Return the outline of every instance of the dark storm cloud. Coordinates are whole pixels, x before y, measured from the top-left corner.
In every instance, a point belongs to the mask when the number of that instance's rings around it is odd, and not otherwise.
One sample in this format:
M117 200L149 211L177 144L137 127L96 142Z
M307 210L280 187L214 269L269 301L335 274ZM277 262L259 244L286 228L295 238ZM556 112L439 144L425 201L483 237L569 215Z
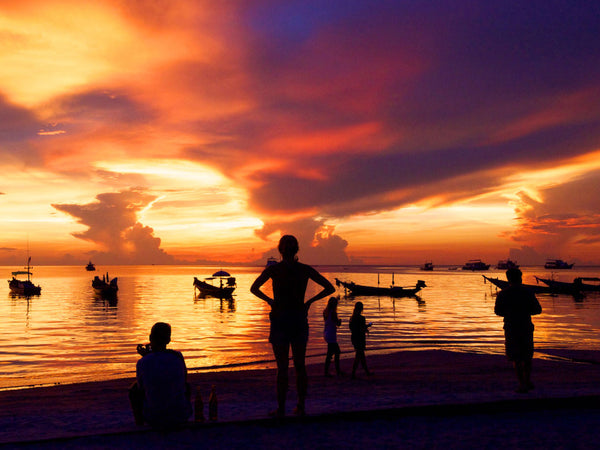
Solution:
M267 150L268 131L255 132L253 138L261 142L248 152L260 152L267 157L291 162L292 170L254 173L252 179L259 186L252 190L252 203L262 211L290 211L316 207L322 212L339 214L363 212L368 201L373 209L391 208L426 197L459 176L485 183L471 186L471 193L497 185L501 179L479 177L479 172L494 170L499 178L518 166L548 166L596 149L600 140L600 40L596 38L599 7L588 2L533 2L438 2L434 5L408 2L375 2L360 10L360 15L341 14L333 21L328 11L292 19L292 29L279 26L277 20L269 21L267 7L260 8L261 15L250 15L252 28L260 37L250 73L255 76L254 86L262 95L257 116L272 118L270 134L285 133L287 123L294 123L294 131L314 132L319 126L378 120L384 133L397 137L377 153L366 147L362 152L318 154L318 149L308 148L306 153L287 154L286 148ZM302 175L297 168L319 167L324 176L318 179ZM294 5L274 9L275 18L288 14ZM391 203L385 195L398 191L407 191ZM239 130L247 130L249 124L240 119ZM239 144L252 146L240 137ZM293 51L281 51L289 44Z

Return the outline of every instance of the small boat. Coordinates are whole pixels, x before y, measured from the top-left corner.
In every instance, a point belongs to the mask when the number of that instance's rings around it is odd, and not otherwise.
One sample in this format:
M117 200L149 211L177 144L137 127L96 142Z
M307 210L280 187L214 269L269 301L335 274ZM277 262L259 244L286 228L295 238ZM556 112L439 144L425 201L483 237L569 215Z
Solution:
M513 268L519 268L519 266L516 262L511 260L512 259L508 259L506 260L502 260L498 261L496 268L497 269L501 270L505 270Z
M94 264L93 264L90 260L86 266L86 271L95 271L96 269Z
M27 266L25 267L26 271L16 271L12 272L12 279L8 280L9 286L10 291L15 294L24 296L39 295L41 294L41 288L38 284L37 287L31 280L31 276L33 275L31 271L32 267L30 265L31 257L29 257L27 262ZM27 275L27 279L22 279L16 278L23 275Z
M101 280L99 276L95 276L92 282L92 287L95 293L104 297L112 297L116 296L118 289L117 278L109 279L108 272L105 276L104 274Z
M235 277L233 277L226 271L221 270L216 272L210 277L208 277L201 281L196 276L193 283L194 288L199 290L202 295L207 295L218 298L229 298L232 296L233 292L237 286ZM218 284L214 284L214 280L218 280Z
M388 296L397 298L400 297L415 297L417 293L426 286L425 282L422 280L418 280L416 286L413 288L408 288L395 286L385 287L375 287L355 284L354 282L345 282L335 278L336 286L341 286L348 290L351 296Z
M551 294L555 293L550 287L546 286L535 285L531 285L523 284L522 286L535 294ZM494 285L500 289L504 289L509 287L509 282L505 280L501 280L497 278L488 277L483 274L484 282L489 282Z
M470 260L467 262L465 264L462 268L462 270L480 271L484 270L488 270L490 266L490 264L486 264L479 259L475 259L477 260Z
M580 277L574 278L573 282L563 282L551 279L540 278L536 276L536 280L545 284L555 291L560 292L572 293L573 292L600 292L600 278L596 277Z
M557 270L568 269L572 269L572 268L574 264L569 264L564 261L560 259L551 259L547 260L544 266L547 269Z
M277 264L279 261L274 257L272 256L268 258L267 262L265 267L268 267Z
M434 270L434 266L432 262L430 261L426 262L420 267L420 270L427 271L432 271Z

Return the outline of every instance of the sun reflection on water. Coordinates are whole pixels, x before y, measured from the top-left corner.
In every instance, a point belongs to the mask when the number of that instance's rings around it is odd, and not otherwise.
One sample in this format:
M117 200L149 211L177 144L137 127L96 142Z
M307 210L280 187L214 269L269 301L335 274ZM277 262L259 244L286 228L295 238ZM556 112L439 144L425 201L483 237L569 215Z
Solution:
M171 347L183 351L189 370L231 370L251 364L261 367L272 366L272 353L268 341L268 305L250 294L249 287L262 268L234 267L227 269L236 277L238 286L232 301L194 296L193 276L203 278L215 271L215 267L171 266L117 266L99 269L97 273L108 272L119 279L118 299L110 301L97 297L91 288L92 275L80 267L36 267L35 282L42 286L42 295L29 298L12 297L6 288L4 300L0 300L0 313L4 319L0 325L0 388L53 383L63 383L134 376L137 343L147 342L150 328L157 321L168 321L173 327ZM484 283L480 273L449 271L443 268L427 273L408 267L354 268L331 267L319 269L331 282L336 278L377 286L378 273L381 286L391 285L392 277L396 286L414 286L419 278L427 283L419 298L359 297L342 297L337 310L343 322L337 337L344 356L352 356L348 321L356 300L364 302L364 316L374 323L368 338L368 351L390 351L402 349L443 349L503 353L502 319L494 315L494 289ZM567 296L538 296L544 313L534 318L536 348L597 349L599 344L600 294L590 294L581 302ZM327 350L322 335L322 311L327 301L321 300L309 310L310 334L308 354L320 359ZM591 268L559 275L566 281L578 276L597 276L597 269ZM533 275L545 274L543 268L524 268L525 282L532 283ZM490 271L490 276L504 276L500 271ZM3 272L9 275L12 268L4 267Z

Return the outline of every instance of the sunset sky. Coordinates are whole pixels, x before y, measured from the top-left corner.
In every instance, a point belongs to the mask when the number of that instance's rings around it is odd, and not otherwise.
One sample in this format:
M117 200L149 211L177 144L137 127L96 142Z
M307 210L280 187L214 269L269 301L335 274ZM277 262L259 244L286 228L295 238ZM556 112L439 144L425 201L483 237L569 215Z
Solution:
M91 259L99 264L265 262L283 232L299 236L302 260L314 264L420 264L428 259L437 264L459 264L478 257L492 264L510 256L525 265L555 257L583 263L600 263L600 4L589 0L441 1L391 0L273 1L108 0L104 1L0 0L0 265L23 264L28 247L34 264L79 264Z

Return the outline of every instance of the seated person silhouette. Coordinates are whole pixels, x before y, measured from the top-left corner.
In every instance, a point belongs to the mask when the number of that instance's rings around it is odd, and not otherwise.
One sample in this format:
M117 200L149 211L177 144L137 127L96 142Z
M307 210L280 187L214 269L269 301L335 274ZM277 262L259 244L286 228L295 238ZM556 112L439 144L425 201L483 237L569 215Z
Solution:
M165 348L171 339L171 325L158 321L151 329L149 345L138 345L138 352L143 356L138 361L136 367L136 381L130 390L130 399L135 419L137 425L149 424L155 428L171 428L185 423L192 414L192 407L190 399L190 388L187 382L187 369L181 352Z

